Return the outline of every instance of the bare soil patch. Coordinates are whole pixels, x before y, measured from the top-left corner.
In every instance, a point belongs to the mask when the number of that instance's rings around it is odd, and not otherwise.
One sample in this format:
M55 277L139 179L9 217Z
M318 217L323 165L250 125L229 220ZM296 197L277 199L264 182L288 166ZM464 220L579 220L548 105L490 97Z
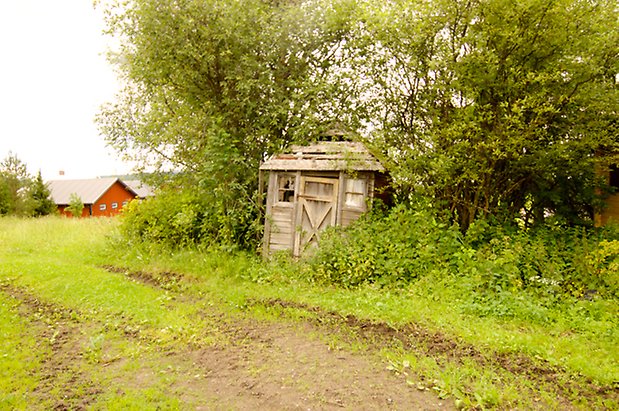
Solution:
M452 403L440 400L433 394L416 390L388 371L374 357L332 348L312 334L315 330L306 325L287 325L240 320L230 332L235 332L236 336L231 346L210 348L189 352L171 354L175 358L179 355L189 355L192 364L183 372L191 377L176 385L188 403L198 404L199 409L256 409L272 410L317 409L323 410L338 409L370 410L389 409L423 410L453 409ZM201 403L206 389L211 400L208 404Z
M439 364L449 362L462 365L464 361L473 361L484 367L504 370L520 378L524 378L555 393L560 402L570 409L570 397L593 398L619 399L619 387L607 386L603 387L580 375L575 375L542 359L534 359L518 353L495 352L484 350L439 332L411 323L397 328L385 323L374 322L323 310L318 307L278 299L249 301L247 306L260 305L282 309L302 310L312 314L306 323L294 322L274 324L260 324L254 321L221 318L221 331L230 336L235 345L213 353L210 349L194 351L190 354L197 364L208 369L206 380L219 379L235 370L245 369L244 378L238 379L238 373L227 389L219 387L212 398L227 398L224 404L246 398L241 393L249 394L250 402L263 408L267 405L259 400L266 398L279 410L295 398L298 404L312 404L319 408L340 406L354 408L360 405L372 409L383 407L406 408L405 404L417 404L417 409L453 407L452 402L438 401L434 395L417 391L406 384L405 380L387 371L372 354L389 345L435 358ZM173 273L156 274L130 271L112 267L104 267L111 271L124 274L142 283L168 290L168 283L179 284L186 280L182 275ZM344 339L353 335L369 347L365 355L333 350L323 342L335 334ZM313 364L324 364L308 374L307 367L297 366L308 362L303 358L313 358ZM307 380L312 381L314 389L298 390ZM196 383L192 380L187 386L187 394L190 398ZM276 389L279 380L290 382ZM372 375L373 380L365 380L368 372ZM319 369L324 369L332 374L321 374ZM356 387L372 395L364 395ZM307 334L314 334L316 338L308 338ZM246 360L239 364L238 357ZM243 409L250 404L240 404ZM414 402L424 398L421 404ZM196 370L189 366L190 373ZM268 368L269 373L261 372ZM390 391L395 386L396 392Z
M476 347L463 341L455 339L437 331L431 331L417 324L411 323L397 328L385 323L368 321L351 315L343 316L337 313L326 311L320 308L278 299L254 301L249 303L283 308L301 309L316 314L314 322L324 328L335 330L347 329L352 330L377 350L389 344L397 344L405 349L434 357L439 363L447 361L462 364L464 360L472 360L484 367L501 368L521 378L526 378L537 385L541 384L554 391L567 407L570 403L569 398L575 394L582 399L600 397L619 401L619 386L600 386L584 376L569 373L566 369L554 365L542 359L534 359L518 353L483 351Z
M39 407L44 405L54 410L82 410L87 408L89 404L94 402L103 389L82 370L79 363L82 357L83 333L83 325L79 322L80 314L74 310L46 302L41 301L36 297L22 289L4 283L0 285L0 290L19 302L18 311L22 316L29 318L33 330L38 336L40 352L46 352L45 356L41 360L41 365L37 372L39 383L32 395L37 400L32 403Z
M157 273L153 273L142 271L134 271L123 268L110 265L105 265L101 267L110 272L124 275L138 282L148 285L166 290L177 291L182 287L183 282L187 282L189 279L185 276L181 274L168 271Z
M440 400L432 393L415 389L386 369L376 356L365 353L353 353L331 346L312 324L262 321L218 312L216 308L204 314L219 319L220 332L227 336L229 343L197 347L184 343L158 347L155 339L146 342L152 347L143 352L138 369L127 372L125 367L131 358L116 358L112 361L89 363L84 358L85 339L93 328L101 329L100 320L59 305L41 301L27 291L4 284L0 289L21 303L18 311L32 320L42 344L48 344L48 353L37 371L38 385L31 398L33 409L42 406L47 409L85 409L110 392L121 395L127 390L156 386L171 398L179 398L185 409L223 410L238 409L284 410L387 409L424 410L455 409L451 401ZM145 337L128 332L116 335L135 341ZM111 377L104 385L96 378L104 373Z

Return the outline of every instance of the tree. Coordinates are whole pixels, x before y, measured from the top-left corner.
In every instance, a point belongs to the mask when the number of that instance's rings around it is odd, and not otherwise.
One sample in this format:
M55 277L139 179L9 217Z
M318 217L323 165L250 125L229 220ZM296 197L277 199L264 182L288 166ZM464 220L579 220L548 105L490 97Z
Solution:
M111 56L126 81L126 86L115 102L107 105L98 116L98 122L110 145L139 162L145 168L159 170L158 176L178 180L170 186L199 193L204 213L200 221L206 237L250 247L257 239L257 204L258 166L265 156L286 146L293 141L303 141L316 134L331 121L346 116L340 105L329 103L329 93L346 94L345 82L336 83L327 81L329 68L344 43L350 22L341 16L356 3L352 0L297 2L253 0L180 0L172 1L136 0L128 4L120 14L109 8L108 31L124 41L118 53Z
M31 179L30 175L27 171L27 166L13 153L9 152L6 158L0 164L0 178L2 181L0 184L0 211L5 210L4 214L11 214L28 215L27 192Z
M617 148L619 91L617 83L619 34L616 27L616 4L610 1L488 0L389 1L349 0L274 1L270 0L134 0L120 10L108 8L108 31L121 39L121 48L111 57L126 81L126 88L98 115L98 123L109 144L148 168L158 169L158 177L177 180L167 186L190 192L200 211L193 220L202 234L197 237L252 247L259 235L257 185L259 164L266 156L292 143L316 137L333 120L366 137L380 149L402 197L425 196L438 210L446 210L464 231L476 218L494 218L509 224L520 218L526 225L541 224L550 216L573 225L588 219L595 195L594 152Z
M76 193L72 193L69 200L70 200L69 204L66 208L66 210L70 212L72 216L77 217L81 217L84 207L84 205L81 199Z
M0 173L0 215L5 215L9 213L13 208L11 195L9 187L5 177Z
M29 192L29 196L32 204L32 214L36 217L52 214L56 211L56 206L51 197L51 193L49 189L42 179L41 172L39 171L36 178L32 182ZM80 214L81 216L81 209Z
M441 0L431 3L404 1L368 6L368 28L359 65L372 81L367 88L368 104L373 112L374 128L383 135L381 141L393 162L391 167L404 192L421 194L432 198L437 206L447 209L464 229L477 218L490 217L510 222L524 214L524 221L541 223L550 214L572 224L589 217L595 190L594 153L601 148L617 148L619 97L617 78L619 71L616 3L611 1L568 1L528 0L516 2L504 0L462 1L457 0Z

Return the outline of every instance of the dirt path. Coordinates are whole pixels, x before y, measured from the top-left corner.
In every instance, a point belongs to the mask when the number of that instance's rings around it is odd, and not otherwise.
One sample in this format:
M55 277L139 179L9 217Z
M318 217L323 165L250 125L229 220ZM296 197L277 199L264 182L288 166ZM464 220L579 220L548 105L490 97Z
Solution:
M452 409L451 403L438 400L434 394L419 391L407 385L405 381L389 372L377 359L369 355L333 348L322 339L329 336L317 334L316 330L306 324L295 326L280 324L251 323L245 321L239 325L234 343L224 348L184 352L179 355L189 355L191 364L185 372L190 374L197 371L196 378L178 383L178 387L190 403L198 404L198 409L251 409L296 410L363 409L372 410L387 409L423 410ZM211 403L201 406L205 394L213 399Z
M45 355L37 372L39 383L28 399L32 409L87 409L112 392L116 397L150 387L178 400L178 408L204 410L334 410L338 409L363 410L430 410L454 408L452 401L439 400L432 392L421 391L407 384L404 379L387 370L377 356L363 350L355 351L339 347L328 329L307 322L291 321L260 321L244 316L230 316L217 312L202 313L220 319L218 332L228 337L226 343L197 346L182 344L158 346L156 339L128 330L120 333L106 332L106 346L115 347L132 344L143 348L137 361L129 356L103 351L93 358L93 336L104 332L106 326L100 319L64 307L41 301L23 289L6 286L0 291L19 301L19 314L30 319L33 332L40 336Z

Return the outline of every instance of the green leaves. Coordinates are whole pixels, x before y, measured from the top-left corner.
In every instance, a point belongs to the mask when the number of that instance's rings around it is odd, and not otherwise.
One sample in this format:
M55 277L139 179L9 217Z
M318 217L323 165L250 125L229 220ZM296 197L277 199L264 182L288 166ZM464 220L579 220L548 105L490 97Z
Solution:
M433 3L431 8L405 1L389 6L368 6L369 13L378 9L377 18L369 19L367 37L376 53L368 56L363 64L374 68L369 71L375 91L368 101L372 111L385 113L382 120L375 118L390 153L395 153L393 173L406 191L427 193L450 211L464 229L477 218L490 216L509 222L518 217L527 196L533 198L531 222L543 223L544 215L556 215L573 224L589 218L593 196L593 154L598 148L616 145L615 121L607 115L617 112L617 43L615 7L611 2L588 3L576 1L558 4L535 0L514 3L502 0L467 2L448 0ZM600 115L593 114L594 106Z
M67 205L66 210L70 212L72 216L77 217L81 217L83 212L84 206L82 199L75 193L70 194L70 202L68 206Z
M127 84L115 103L104 106L97 120L110 145L139 163L143 170L176 173L174 185L200 191L218 213L207 221L220 221L210 229L214 232L237 224L227 219L240 216L249 224L242 231L256 230L259 205L254 202L260 160L290 144L314 139L335 123L369 140L380 149L401 197L427 196L437 208L447 211L464 231L478 218L493 218L506 224L543 225L549 217L568 225L589 224L595 198L594 155L601 148L610 151L617 148L619 37L616 27L616 5L610 1L585 2L578 0L556 3L545 0L483 0L474 2L457 0L372 2L361 0L271 2L260 0L136 0L120 10L109 9L109 31L117 35L122 44L113 59Z
M159 172L161 179L170 179L169 171L174 171L173 186L199 191L199 204L208 203L206 216L200 229L212 233L226 232L225 238L247 244L244 239L236 238L239 230L255 244L259 230L255 221L259 205L254 202L260 162L268 155L296 141L305 141L331 120L338 119L343 105L331 102L331 96L340 94L340 83L329 80L329 73L351 24L348 12L355 9L355 2L348 0L315 2L304 4L256 0L200 1L185 0L173 1L138 0L128 5L123 12L114 14L110 8L109 30L121 39L121 47L114 59L127 84L115 103L104 106L97 120L110 145L138 163L141 169Z

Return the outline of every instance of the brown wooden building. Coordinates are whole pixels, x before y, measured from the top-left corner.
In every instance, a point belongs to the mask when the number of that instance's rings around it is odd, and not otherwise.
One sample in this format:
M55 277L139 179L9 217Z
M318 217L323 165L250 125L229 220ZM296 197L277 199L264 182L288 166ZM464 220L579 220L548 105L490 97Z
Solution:
M104 178L73 180L55 180L48 183L52 199L57 206L60 214L70 216L72 215L65 209L70 205L72 193L76 195L80 198L84 205L82 213L82 217L95 216L112 216L118 214L122 208L130 201L139 196L136 192L120 179L112 177L110 178Z
M264 255L280 250L291 250L293 256L300 256L304 250L318 241L322 230L329 226L339 225L346 226L368 210L369 205L377 190L386 185L385 169L369 152L361 143L341 142L324 142L306 146L292 146L288 153L275 155L261 165L261 177L268 171L268 183L264 239Z
M615 193L610 195L605 199L606 207L595 215L595 225L599 226L607 224L612 221L619 224L619 166L615 164L610 166L607 170L605 174L607 177L608 184L615 189Z

